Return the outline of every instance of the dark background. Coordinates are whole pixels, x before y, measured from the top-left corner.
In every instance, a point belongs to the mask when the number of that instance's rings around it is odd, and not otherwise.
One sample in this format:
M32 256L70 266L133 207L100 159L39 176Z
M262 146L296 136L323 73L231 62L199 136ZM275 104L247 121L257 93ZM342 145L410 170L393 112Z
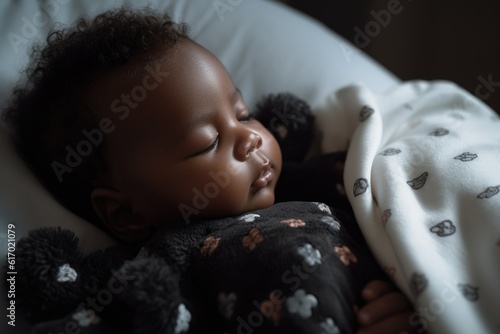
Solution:
M500 0L399 0L399 14L391 14L390 21L385 27L379 24L379 32L373 31L368 43L356 38L355 27L366 33L367 24L372 21L377 22L373 12L378 13L389 8L396 0L283 0L286 4L319 20L357 46L403 80L411 80L416 79L433 80L443 79L455 82L481 99L499 113L500 109ZM484 84L493 80L493 84Z

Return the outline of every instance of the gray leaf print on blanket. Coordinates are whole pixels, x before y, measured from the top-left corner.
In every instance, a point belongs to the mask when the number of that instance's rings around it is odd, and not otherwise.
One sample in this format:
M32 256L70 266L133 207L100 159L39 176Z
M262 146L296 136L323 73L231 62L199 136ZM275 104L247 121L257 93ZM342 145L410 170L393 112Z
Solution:
M360 178L355 181L353 189L354 195L355 197L364 193L365 193L369 186L367 180L363 178Z
M430 135L435 136L443 136L448 134L449 132L449 130L442 128L437 128L437 129L430 133Z
M396 155L402 152L400 151L402 150L393 148L388 148L380 153L380 155L387 156Z
M475 287L469 284L458 284L458 287L464 297L470 301L477 301L479 298L479 292L478 294L479 287Z
M426 182L428 174L429 173L425 172L413 180L407 181L407 184L411 186L412 188L416 190L422 188Z
M410 281L410 289L411 291L414 295L416 297L418 296L424 291L428 284L428 280L424 274L414 273L411 278Z
M359 114L360 123L361 122L363 122L367 119L374 113L374 109L368 106L363 106Z
M438 236L442 237L449 236L455 233L456 229L456 228L453 223L449 220L445 220L430 228L430 231L437 234Z
M476 197L482 199L489 198L496 195L500 192L500 186L495 186L493 187L489 187L483 192L481 193Z
M463 161L464 162L472 161L478 157L477 154L475 154L468 152L461 153L463 154L454 157L454 159Z

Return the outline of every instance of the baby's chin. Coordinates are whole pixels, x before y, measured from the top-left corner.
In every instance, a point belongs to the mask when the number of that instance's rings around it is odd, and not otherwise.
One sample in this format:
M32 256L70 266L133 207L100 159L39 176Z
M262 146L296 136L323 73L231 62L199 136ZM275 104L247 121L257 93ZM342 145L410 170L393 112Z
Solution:
M253 196L252 201L253 203L246 209L244 213L251 211L253 211L267 208L271 206L275 203L275 199L274 186L273 187L269 187L267 188L261 189L256 193Z

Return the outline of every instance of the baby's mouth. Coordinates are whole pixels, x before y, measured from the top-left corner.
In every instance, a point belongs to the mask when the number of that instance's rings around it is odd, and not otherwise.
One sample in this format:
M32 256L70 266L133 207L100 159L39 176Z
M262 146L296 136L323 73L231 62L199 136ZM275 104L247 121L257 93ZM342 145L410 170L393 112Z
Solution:
M252 187L260 189L261 188L263 188L267 186L272 182L273 178L273 173L271 165L269 161L267 161L267 163L262 166L260 173L253 183L252 182Z

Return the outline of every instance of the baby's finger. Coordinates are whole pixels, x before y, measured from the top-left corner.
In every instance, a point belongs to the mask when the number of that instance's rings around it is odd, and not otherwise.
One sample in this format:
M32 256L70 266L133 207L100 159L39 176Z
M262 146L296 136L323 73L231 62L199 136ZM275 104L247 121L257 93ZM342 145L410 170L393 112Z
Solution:
M375 280L370 282L366 285L362 291L362 298L366 301L371 301L375 299L379 298L385 294L390 293L388 292L394 291L394 287L389 283L385 281L379 280Z
M410 334L417 333L416 328L410 324L409 320L412 314L411 312L405 312L392 317L387 318L382 321L370 326L361 328L356 334L402 334L400 333Z
M358 322L365 327L381 321L384 319L403 312L412 310L412 305L404 295L398 292L392 292L387 294L364 306L358 313Z

